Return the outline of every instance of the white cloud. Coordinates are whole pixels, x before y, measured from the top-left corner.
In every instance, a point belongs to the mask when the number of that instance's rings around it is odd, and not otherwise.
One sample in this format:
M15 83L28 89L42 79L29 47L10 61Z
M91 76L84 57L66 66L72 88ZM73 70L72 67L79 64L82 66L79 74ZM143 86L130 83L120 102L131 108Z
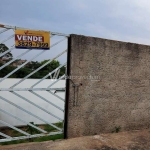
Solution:
M5 11L11 7L4 1L2 6L5 6L5 10L0 8L0 16L2 22L6 22L12 25L20 26L29 28L36 29L50 30L58 32L73 33L82 34L112 39L121 40L129 40L146 44L147 42L149 45L150 34L149 36L150 28L150 18L149 20L150 12L150 0L122 0L124 1L116 0L75 0L77 1L67 0L56 1L50 0L45 0L45 2L32 0L32 4L29 0L22 0L20 5L20 0L16 0L15 4L10 1L12 9L8 11ZM30 2L30 7L24 7L25 3L26 5ZM19 14L17 7L19 6Z

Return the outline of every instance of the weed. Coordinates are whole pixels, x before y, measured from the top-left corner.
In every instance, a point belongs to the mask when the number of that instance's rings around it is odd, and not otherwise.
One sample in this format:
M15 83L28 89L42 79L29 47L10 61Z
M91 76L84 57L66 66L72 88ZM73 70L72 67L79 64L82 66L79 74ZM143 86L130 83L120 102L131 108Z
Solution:
M36 138L30 139L19 140L6 142L0 143L0 145L4 145L17 144L22 143L35 142L39 142L52 140L63 139L64 137L64 135L63 134L59 134L57 135L45 136ZM32 135L32 134L36 134L41 133L38 130L28 125L25 127L21 129L28 132ZM45 131L46 130L48 132L52 132L53 130L53 132L57 131L57 129L47 124L43 125L42 125ZM11 136L22 136L24 135L15 130L11 130L9 131L11 134ZM63 128L63 124L62 122L58 122L58 123L53 124L60 128ZM36 126L38 126L33 123L34 122L29 122L32 124Z
M112 133L116 133L120 132L121 128L119 125L118 127L114 127L116 128L112 131Z
M36 134L40 133L39 130L36 129L29 125L27 125L27 127L26 131L30 133L32 136L32 134ZM32 124L35 126L37 126L33 123L35 122L29 122Z

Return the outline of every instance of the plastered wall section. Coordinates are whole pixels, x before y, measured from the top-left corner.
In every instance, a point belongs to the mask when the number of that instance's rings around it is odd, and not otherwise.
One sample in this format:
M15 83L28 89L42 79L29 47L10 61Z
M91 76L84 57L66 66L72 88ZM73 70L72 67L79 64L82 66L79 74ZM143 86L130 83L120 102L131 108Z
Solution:
M82 136L93 135L103 133L107 133L113 132L119 129L122 131L127 130L134 130L146 128L149 128L150 124L150 46L124 42L103 39L99 38L89 37L78 35L70 35L69 51L70 55L69 67L69 71L70 77L73 82L69 80L68 106L68 110L67 114L68 118L67 123L67 137L70 138ZM76 85L74 88L73 81Z

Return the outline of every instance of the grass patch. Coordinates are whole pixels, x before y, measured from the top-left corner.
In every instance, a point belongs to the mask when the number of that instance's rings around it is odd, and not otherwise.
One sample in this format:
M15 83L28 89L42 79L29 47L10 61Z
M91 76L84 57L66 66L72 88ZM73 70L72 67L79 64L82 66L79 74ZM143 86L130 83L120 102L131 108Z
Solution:
M58 139L63 139L64 137L64 135L62 134L57 134L59 135L54 135L41 137L39 138L33 139L34 142L40 142L52 140L54 141Z
M58 139L63 139L64 137L64 135L62 134L57 134L59 135L54 135L41 137L32 139L32 143L33 142L40 142L53 140L54 141ZM30 141L27 139L23 140L19 140L7 142L0 143L0 145L10 145L14 144L27 143L31 142L31 141Z
M15 140L17 141L12 141L0 143L0 145L10 145L15 144L26 143L30 141L26 140Z
M114 127L116 128L111 132L114 133L119 133L121 129L121 127L119 125L118 127Z
M40 142L52 140L63 139L64 137L64 135L63 134L59 134L57 135L46 136L35 138L27 139L12 141L0 143L0 145L4 145L17 144L23 143L36 142ZM11 129L4 129L2 132L10 136L15 137L24 136L24 135L15 130ZM22 127L18 128L20 129L31 134L40 134L40 131L35 130L35 129L30 126L25 126L27 127ZM47 124L43 125L35 125L38 126L40 128L41 128L50 133L51 132L57 132L58 130L51 126ZM53 124L62 129L63 128L63 124L62 122L58 122L58 123Z
M44 130L46 130L48 132L57 131L57 129L47 124L44 126ZM53 124L62 129L63 127L63 123L62 122L58 122L58 123Z

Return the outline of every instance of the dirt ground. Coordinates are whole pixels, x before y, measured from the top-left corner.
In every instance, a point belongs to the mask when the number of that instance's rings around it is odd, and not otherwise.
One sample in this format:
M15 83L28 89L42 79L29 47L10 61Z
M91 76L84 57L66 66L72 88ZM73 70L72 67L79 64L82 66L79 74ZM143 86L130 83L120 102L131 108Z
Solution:
M76 138L65 140L52 141L37 143L21 144L17 145L1 146L0 145L0 150L150 150L150 129L148 130L132 131L128 132L124 132L107 134L102 134L93 136L89 136Z

